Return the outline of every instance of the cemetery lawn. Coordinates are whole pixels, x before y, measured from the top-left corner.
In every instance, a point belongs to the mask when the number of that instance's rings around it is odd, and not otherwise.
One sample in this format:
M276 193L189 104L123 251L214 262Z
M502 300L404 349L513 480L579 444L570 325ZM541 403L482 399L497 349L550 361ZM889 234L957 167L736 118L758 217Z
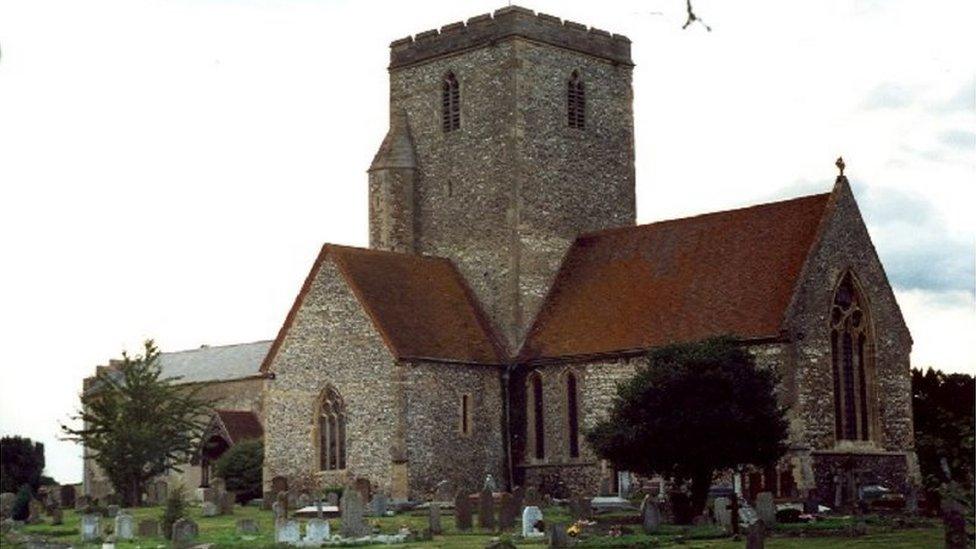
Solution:
M943 547L943 530L938 522L925 519L913 519L907 522L877 517L868 517L866 535L851 537L848 533L853 521L845 518L834 518L813 524L780 525L765 545L771 549L791 548L818 549L841 547L898 549ZM602 535L611 524L620 524L634 533L640 530L636 514L598 515L598 525L587 528L580 540L579 547L681 547L687 549L743 549L746 540L733 541L714 526L687 527L664 525L659 533L652 535L632 533L615 539ZM211 543L218 547L274 547L272 513L255 507L236 507L233 516L201 517L199 507L191 507L188 514L199 526L200 534L196 543ZM478 532L460 533L454 527L453 518L449 511L442 514L442 524L446 532L432 541L411 543L393 546L406 548L425 547L466 548L484 548L496 535ZM98 548L100 544L81 545L79 539L80 514L68 509L64 514L64 524L56 526L48 524L24 526L21 533L79 547ZM377 519L366 518L372 524L378 524L382 533L394 533L404 525L417 533L427 526L426 513L418 512ZM153 548L170 545L161 537L115 543L118 548ZM236 520L249 517L257 522L260 534L252 536L241 536L236 533ZM131 510L136 523L147 518L162 519L163 507L148 507ZM567 509L555 507L543 509L547 521L569 522ZM545 547L544 541L537 540L525 542L514 540L521 547ZM339 519L328 519L335 533L338 529ZM14 546L4 539L3 547ZM113 520L103 519L103 524L111 524Z

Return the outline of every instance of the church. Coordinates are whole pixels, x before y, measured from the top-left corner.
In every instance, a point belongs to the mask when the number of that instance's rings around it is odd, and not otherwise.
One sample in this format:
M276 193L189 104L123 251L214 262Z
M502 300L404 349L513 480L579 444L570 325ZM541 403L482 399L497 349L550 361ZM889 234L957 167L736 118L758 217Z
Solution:
M244 436L264 438L264 490L283 477L293 486L328 487L359 483L398 500L424 500L446 481L462 490L477 490L489 474L503 487L532 486L556 496L622 493L641 480L600 460L586 444L585 432L607 413L618 383L646 364L649 349L733 333L755 356L760 367L774 369L780 376L779 398L789 411L790 451L775 467L746 475L743 488L795 499L813 492L827 502L849 472L902 492L920 480L914 451L909 360L912 340L844 173L822 194L643 225L636 225L632 61L627 37L513 6L394 41L390 47L390 127L368 171L369 249L324 244L274 340L162 354L162 369L181 383L202 384L220 400L206 448L181 479L196 486L207 484L208 462ZM91 496L105 488L96 466L85 466L85 490Z

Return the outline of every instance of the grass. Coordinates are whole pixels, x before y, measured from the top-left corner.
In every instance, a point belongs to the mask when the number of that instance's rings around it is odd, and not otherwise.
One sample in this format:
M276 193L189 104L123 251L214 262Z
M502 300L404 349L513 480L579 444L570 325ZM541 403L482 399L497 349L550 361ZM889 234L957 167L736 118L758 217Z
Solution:
M914 519L906 521L882 517L870 517L865 520L867 535L851 537L853 519L841 517L810 524L779 524L765 545L770 549L789 548L814 549L840 547L899 549L943 547L942 529L938 523L923 519ZM681 547L687 549L742 549L745 540L734 541L714 526L686 526L664 525L660 532L650 535L641 533L634 514L620 513L600 516L596 525L587 528L579 540L578 547ZM233 516L201 517L200 507L191 507L188 514L200 527L199 543L211 543L221 548L248 547L274 547L272 513L253 507L236 507ZM457 532L451 513L443 513L442 522L445 532L432 541L407 543L397 547L483 548L497 535L485 532ZM80 516L72 510L64 511L64 525L39 524L22 527L23 533L81 547L100 547L100 544L81 545L79 536ZM395 533L403 525L417 533L427 527L427 515L421 511L392 517L367 519L384 533ZM170 545L161 537L115 543L118 548L155 548ZM254 536L241 536L236 533L236 521L242 518L250 518L257 522L260 534ZM146 518L161 519L163 512L161 507L131 509L136 524ZM565 508L555 507L543 509L547 522L571 522ZM611 538L604 534L612 524L622 524L625 533L623 537ZM544 540L518 541L518 546L544 547ZM340 520L330 519L333 531L337 531ZM103 519L103 526L114 522L109 519ZM4 540L4 547L14 545Z

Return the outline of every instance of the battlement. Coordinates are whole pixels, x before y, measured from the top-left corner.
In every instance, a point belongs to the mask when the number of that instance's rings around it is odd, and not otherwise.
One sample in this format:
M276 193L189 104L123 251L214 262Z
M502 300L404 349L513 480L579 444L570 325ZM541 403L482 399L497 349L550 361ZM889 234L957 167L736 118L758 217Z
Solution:
M470 18L466 22L460 21L395 41L390 44L390 69L399 68L437 57L492 44L503 39L516 36L580 52L622 64L633 65L631 58L631 42L627 37L577 23L516 6L510 6Z

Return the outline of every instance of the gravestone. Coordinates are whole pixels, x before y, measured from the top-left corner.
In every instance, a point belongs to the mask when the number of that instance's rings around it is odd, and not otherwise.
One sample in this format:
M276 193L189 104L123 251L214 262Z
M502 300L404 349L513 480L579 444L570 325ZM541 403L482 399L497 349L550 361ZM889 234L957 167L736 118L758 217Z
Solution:
M275 543L296 544L300 541L300 527L298 521L294 520L286 520L276 522L275 527Z
M756 497L756 512L760 520L761 520L767 525L771 525L775 524L776 507L773 498L773 493L766 491L764 492L760 492Z
M641 505L641 521L642 527L645 533L654 533L660 528L661 522L661 513L657 501L649 495L645 495Z
M107 506L106 510L107 514L107 517L112 518L116 517L120 509L119 505L112 504Z
M63 524L63 510L59 506L52 509L50 514L51 520L52 525L59 525Z
M428 529L432 535L438 535L442 533L441 516L441 510L439 502L433 502L429 504L428 513Z
M59 488L59 503L61 508L70 508L74 507L76 498L76 491L74 485L64 485Z
M253 519L238 519L236 523L236 533L243 535L255 535L259 533L258 527L256 521Z
M201 513L202 517L214 517L219 515L219 510L218 506L214 503L210 501L206 501L202 504Z
M306 533L303 539L303 544L318 545L330 539L330 525L326 520L318 519L310 519L306 524Z
M39 524L43 522L44 504L39 500L31 498L29 502L29 514L26 523L29 524Z
M94 514L86 514L81 517L80 528L80 536L82 542L94 542L99 540L101 536L101 519L100 515Z
M159 522L155 519L150 518L139 521L137 529L137 534L139 538L158 537L159 535Z
M338 506L340 499L339 494L335 492L330 492L326 494L326 501L329 506Z
M362 500L358 491L354 488L346 488L340 501L341 525L340 534L344 537L358 538L369 534L370 530L364 519L364 512Z
M188 518L181 518L172 524L172 541L175 546L184 546L192 544L198 535L199 531L198 525L192 520Z
M728 497L719 497L714 499L714 514L717 525L727 530L731 528L731 514L729 508L731 501Z
M119 512L115 518L115 535L117 540L131 540L134 536L134 517L123 510Z
M236 498L234 492L228 492L226 491L221 494L219 504L219 513L222 515L233 515L233 509Z
M436 485L434 497L434 501L443 502L448 502L452 501L456 490L454 483L449 480L442 480Z
M499 530L504 531L514 528L515 523L519 510L512 494L506 492L501 494L499 503L498 522L498 526Z
M566 525L562 523L554 523L549 526L548 535L548 546L552 548L564 548L570 546L570 540L567 531Z
M386 494L382 492L378 492L370 503L370 511L373 517L382 517L386 515L388 508L388 500Z
M543 515L539 507L533 506L526 506L522 513L522 536L526 538L535 537L541 537L545 535Z
M764 549L765 545L766 527L763 520L758 520L748 527L746 542L746 549Z
M479 502L478 519L480 528L488 530L494 530L496 525L494 509L494 501L492 491L486 487L481 491L479 498Z
M272 510L274 511L276 520L281 519L286 519L288 515L288 494L285 492L279 492L278 494ZM275 506L277 506L277 510L275 512Z
M159 480L154 483L155 485L155 492L156 498L155 503L158 505L164 505L168 497L168 483L164 480Z
M16 500L16 494L11 492L3 492L0 496L0 519L11 517L13 507Z
M300 509L309 506L311 502L311 499L308 493L302 492L297 496L296 501L296 508Z
M590 499L585 497L571 497L570 506L571 515L574 520L589 520L592 515L592 504Z
M465 495L459 492L455 497L454 509L456 528L461 531L469 531L472 527L472 512L469 498Z
M538 491L533 485L525 489L523 503L527 506L540 506L542 503L542 499Z

